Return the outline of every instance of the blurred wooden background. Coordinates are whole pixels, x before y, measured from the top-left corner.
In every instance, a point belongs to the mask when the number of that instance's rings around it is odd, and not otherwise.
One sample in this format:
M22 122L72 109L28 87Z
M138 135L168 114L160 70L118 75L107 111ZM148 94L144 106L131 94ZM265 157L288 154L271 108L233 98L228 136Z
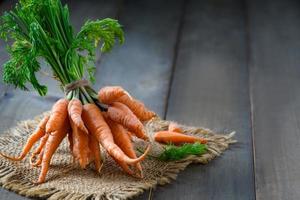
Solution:
M97 60L97 82L94 88L99 88L105 85L121 85L155 111L162 117L190 125L208 127L217 130L236 130L239 143L233 146L221 156L208 165L192 165L178 175L178 179L171 184L155 189L151 199L194 200L198 199L233 200L260 199L258 200L300 199L300 127L300 1L286 0L137 0L90 0L82 1L68 0L73 24L78 29L87 18L100 18L107 17L118 18L124 26L126 41L123 46L115 48L112 53L103 56ZM48 97L40 97L34 92L22 92L0 83L0 132L14 126L18 121L30 118L44 111L49 110L51 106L62 94L54 81L49 77L40 75L42 82L50 84ZM0 189L0 200L27 199L2 189ZM8 58L4 44L1 40L0 46L1 66ZM1 12L10 8L15 1L7 0L0 3ZM148 199L148 192L136 199Z

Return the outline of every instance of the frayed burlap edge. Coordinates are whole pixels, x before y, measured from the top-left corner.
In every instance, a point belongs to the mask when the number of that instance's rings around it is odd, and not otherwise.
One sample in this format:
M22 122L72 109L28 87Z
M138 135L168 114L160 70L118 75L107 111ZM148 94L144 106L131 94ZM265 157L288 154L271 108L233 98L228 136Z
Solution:
M118 191L116 195L108 194L104 193L100 194L93 193L85 194L63 190L59 190L55 188L41 188L27 180L23 180L18 174L15 169L7 164L7 161L2 158L0 160L0 185L4 188L15 192L23 196L37 198L50 199L68 199L72 200L95 199L105 199L109 200L114 199L125 199L132 198L142 193L146 190L155 188L158 185L162 185L167 184L176 179L178 173L186 168L189 164L194 163L206 164L219 155L230 146L229 145L236 142L233 138L235 131L227 135L217 134L210 130L210 129L190 127L182 125L183 130L188 134L201 136L207 138L208 142L208 152L200 156L190 156L182 160L167 164L167 170L159 177L155 180L148 181L148 182L133 184L124 191ZM18 131L15 130L26 128L31 129L35 127L41 118L42 114L33 120L28 120L20 122L17 126L7 131L4 135L0 137L0 146L7 145L10 141L17 140L21 137L25 137L25 135L20 135ZM170 121L161 120L160 118L155 118L145 123L145 126L148 134L151 135L156 131L161 130L166 130ZM159 151L160 146L152 141L155 147L154 153Z

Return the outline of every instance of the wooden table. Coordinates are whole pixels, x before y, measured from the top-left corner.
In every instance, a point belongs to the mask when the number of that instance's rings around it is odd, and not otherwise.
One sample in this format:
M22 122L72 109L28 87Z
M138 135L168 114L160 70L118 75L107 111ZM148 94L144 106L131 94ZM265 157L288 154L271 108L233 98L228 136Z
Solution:
M99 88L105 85L121 85L163 117L190 125L203 126L220 130L236 130L239 143L233 146L221 156L206 166L192 165L178 175L178 179L169 185L157 188L152 195L154 200L175 199L217 199L235 200L258 199L300 199L300 138L300 91L300 4L295 0L175 0L108 0L76 1L68 1L72 14L72 20L77 30L86 18L117 17L123 25L126 35L126 42L123 46L115 48L112 53L105 55L97 60L97 82L94 88ZM48 77L41 77L42 81L51 84L47 98L40 97L34 92L22 92L0 84L0 132L12 127L20 120L30 118L44 111L49 110L51 106L62 94L54 82ZM19 199L27 199L2 189L0 193L0 200ZM1 66L7 59L3 42L0 43ZM7 0L0 4L1 11L8 9L11 5L11 1ZM148 199L147 193L136 199Z

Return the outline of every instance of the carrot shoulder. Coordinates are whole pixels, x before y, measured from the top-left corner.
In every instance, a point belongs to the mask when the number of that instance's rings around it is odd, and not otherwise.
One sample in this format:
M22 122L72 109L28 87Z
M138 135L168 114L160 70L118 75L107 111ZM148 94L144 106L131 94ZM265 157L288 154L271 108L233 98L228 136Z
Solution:
M69 116L75 125L82 131L86 133L88 133L88 132L83 122L81 117L82 111L82 105L80 100L75 98L70 101L68 105L68 110Z
M106 122L105 121L98 107L94 104L85 104L83 107L83 114L82 116L85 123L90 133L94 135L101 144L107 151L111 156L118 160L123 161L129 164L133 164L139 162L145 158L150 149L150 145L148 147L144 154L138 158L134 159L129 158L115 143L110 129Z
M165 143L181 144L184 143L193 143L198 142L203 144L207 143L207 140L203 138L200 138L183 134L181 133L172 132L168 131L159 131L154 134L154 138L156 142Z
M59 100L53 105L50 117L48 122L46 126L46 132L49 133L62 129L64 125L64 123L63 123L67 117L68 113L67 109L68 107L68 100L63 98Z
M127 93L122 87L116 86L107 86L102 88L101 88L98 93L98 97L100 101L101 102L106 104L110 104L114 102L119 98Z

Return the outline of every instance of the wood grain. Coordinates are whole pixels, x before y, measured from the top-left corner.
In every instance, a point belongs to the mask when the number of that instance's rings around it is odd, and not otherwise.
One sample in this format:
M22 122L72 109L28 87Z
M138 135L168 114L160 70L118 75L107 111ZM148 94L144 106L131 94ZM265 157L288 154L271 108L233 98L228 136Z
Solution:
M282 0L262 1L248 1L249 9L249 13L251 44L251 79L253 108L255 152L257 199L261 200L266 199L271 199L275 200L284 199L300 199L300 159L299 161L300 143L299 135L300 127L300 94L299 90L300 82L300 6L299 1Z
M152 199L238 199L255 199L252 147L250 107L249 96L247 57L247 41L245 18L245 8L242 2L237 0L224 1L192 0L188 2L183 29L169 101L167 119L174 120L190 125L209 127L219 130L233 130L237 132L236 139L240 142L233 146L220 157L213 161L208 166L193 165L180 174L174 183L160 188L156 190Z

